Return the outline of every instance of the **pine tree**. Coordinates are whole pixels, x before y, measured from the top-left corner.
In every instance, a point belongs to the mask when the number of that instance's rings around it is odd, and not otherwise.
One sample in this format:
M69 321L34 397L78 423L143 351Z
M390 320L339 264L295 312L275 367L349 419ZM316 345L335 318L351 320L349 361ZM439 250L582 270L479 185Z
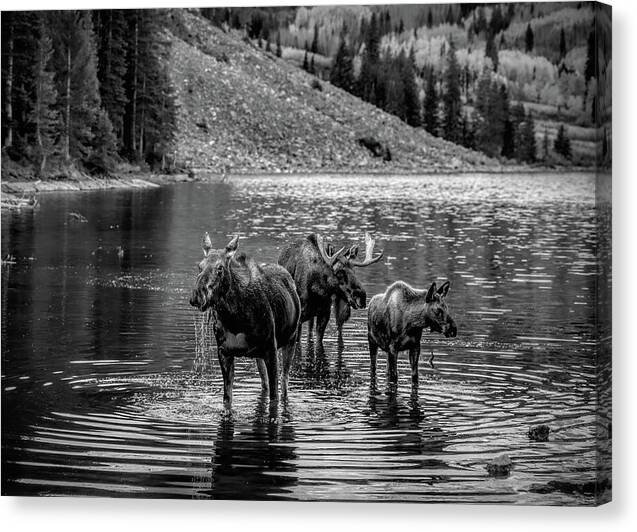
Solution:
M475 128L476 144L477 148L491 156L495 156L501 154L503 133L504 125L502 121L502 104L500 96L500 92L497 84L492 78L492 72L485 66L482 74L478 81L476 90L475 103L476 117Z
M311 46L311 52L314 54L318 53L318 41L319 35L318 24L315 24L313 38Z
M59 109L63 125L61 136L61 149L64 159L68 163L75 159L83 163L88 162L92 155L94 137L103 135L102 128L111 129L109 118L101 119L100 114L101 105L97 72L97 60L92 22L89 11L58 11L49 13L49 23L53 40L54 51L52 62L57 73L56 88L61 98ZM115 153L115 144L100 147L111 155Z
M462 145L466 147L471 149L475 149L475 137L474 128L472 123L467 113L465 112L462 119Z
M307 49L304 54L303 64L302 66L303 70L310 72L309 71L308 53Z
M563 60L566 55L567 51L566 50L566 42L564 28L562 27L560 32L560 36L559 53L560 60Z
M571 156L571 149L570 140L568 137L564 124L560 124L556 138L554 142L554 148L557 153L570 160Z
M265 51L269 53L271 53L271 45L269 40L267 40L266 43Z
M548 129L545 125L545 128L543 140L543 160L548 161L550 154L550 147L549 140Z
M462 105L460 91L460 68L457 60L454 43L450 40L449 49L447 53L446 68L444 75L444 88L442 97L443 109L442 135L444 138L453 142L459 142L461 135L461 113Z
M530 113L528 113L521 129L521 137L522 147L521 145L522 160L526 162L532 163L536 161L536 151L535 128L534 121Z
M488 32L485 50L485 56L490 58L493 66L493 70L497 72L499 60L498 55L498 51L495 44L494 39L494 34L490 29Z
M533 51L534 47L534 36L530 23L527 26L525 37L525 48L527 53L531 53Z
M504 157L509 158L513 158L515 154L514 136L513 125L510 114L509 97L508 90L504 84L500 85L499 98L499 119L501 123L502 137L501 146L502 144L501 155Z
M330 74L330 82L334 85L343 89L349 92L352 92L354 88L353 77L353 66L352 59L349 53L346 42L344 37L342 37Z
M280 33L277 33L276 46L276 56L278 57L282 57L282 50L280 37Z
M175 110L174 95L170 85L166 68L169 43L162 40L160 28L160 10L131 10L126 12L129 21L128 66L126 85L128 102L124 119L124 152L133 160L145 160L149 161L162 160L174 133L175 127Z
M380 37L376 14L372 13L365 37L365 49L363 54L358 82L358 95L363 99L375 105L379 102L385 101L380 93L383 90L379 86L378 72L379 58L379 49Z
M515 158L521 161L524 159L524 152L523 147L524 141L522 133L523 133L523 125L526 119L526 114L524 106L520 103L512 107L510 114L514 144L514 154Z
M315 74L316 73L315 69L314 54L313 54L311 58L311 59L308 72L311 74Z
M598 78L597 71L597 45L595 32L594 27L589 34L587 41L587 51L585 67L585 80L587 84L591 78Z
M123 126L124 114L127 102L125 86L125 80L127 68L126 61L126 54L128 25L123 10L97 10L93 12L97 43L98 73L100 96L102 104L108 115L118 140L120 147L123 140Z
M34 94L33 108L29 116L29 120L34 126L36 167L39 176L45 172L48 157L53 153L55 140L61 129L59 114L54 108L58 97L54 81L54 74L50 67L50 63L53 52L52 41L48 33L48 25L43 12L38 12L38 24L37 51L32 68L32 73L34 81Z
M430 68L426 83L425 96L423 108L423 121L426 131L438 137L439 120L438 116L439 108L439 101L436 86L436 81L433 68Z
M413 47L412 47L408 56L401 60L401 73L404 95L406 122L413 127L417 127L421 125L420 107L421 107L415 76L415 55Z
M432 28L433 26L433 16L430 8L428 11L426 26L427 24L427 28Z

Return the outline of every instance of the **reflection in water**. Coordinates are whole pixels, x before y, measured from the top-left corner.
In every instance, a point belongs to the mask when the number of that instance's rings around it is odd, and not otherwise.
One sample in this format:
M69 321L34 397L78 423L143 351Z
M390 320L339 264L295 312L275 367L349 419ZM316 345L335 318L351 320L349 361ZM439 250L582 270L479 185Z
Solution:
M588 488L598 469L608 477L610 462L610 238L610 208L595 205L593 175L529 175L395 176L387 187L387 177L261 176L233 179L232 183L189 183L149 190L43 195L39 211L2 213L2 256L14 255L16 264L2 266L2 494L69 494L156 497L268 498L553 504L590 504L595 499ZM320 230L337 243L352 243L366 230L373 232L385 254L382 262L359 273L370 298L398 278L422 289L434 280L449 279L453 287L448 302L460 335L455 339L423 334L419 387L412 387L407 352L399 355L398 387L387 389L385 356L379 355L377 377L371 381L365 311L354 311L341 339L330 322L323 351L305 334L293 366L289 396L274 413L262 397L260 380L252 360L237 360L232 418L222 418L221 379L214 352L207 353L212 363L194 368L196 345L188 296L196 273L200 234L208 230L215 245L225 245L228 235L240 233L244 250L261 262L275 261L284 243ZM506 451L515 464L508 479L490 479L484 467L488 460ZM549 442L529 442L528 427L542 423L552 427ZM70 223L68 212L82 213L88 223ZM596 302L604 307L596 323Z
M257 401L257 406L252 423L238 423L232 418L222 417L219 421L212 460L212 473L210 495L218 499L245 499L256 500L278 498L286 498L291 486L296 483L294 442L295 438L294 427L285 411L279 416L276 406L270 405L266 393L261 393Z

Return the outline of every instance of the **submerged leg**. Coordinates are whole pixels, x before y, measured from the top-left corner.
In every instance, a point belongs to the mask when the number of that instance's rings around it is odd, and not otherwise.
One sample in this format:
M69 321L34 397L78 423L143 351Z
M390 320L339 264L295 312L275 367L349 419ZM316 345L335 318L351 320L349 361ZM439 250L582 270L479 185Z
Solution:
M269 395L271 401L278 401L278 359L276 346L271 346L265 358L265 362L266 366L269 385Z
M224 384L224 409L229 413L231 409L233 390L234 368L234 357L231 355L225 355L220 348L218 356L222 373Z
M261 358L257 358L256 361L258 370L260 375L262 388L263 391L268 391L269 387L267 371L267 367L265 361Z
M397 365L398 351L394 347L390 347L388 354L388 366L387 370L388 378L388 382L392 385L396 385L398 380L397 369Z
M342 340L342 336L343 326L346 321L348 321L351 316L351 309L348 303L344 300L340 298L336 298L334 304L335 318L338 334L338 338Z
M370 374L372 379L376 379L377 355L379 346L375 342L369 335L368 337L369 348L370 356Z
M420 353L420 346L417 346L409 350L409 357L411 368L412 384L417 385L419 377L418 370L418 364Z
M284 398L287 396L289 376L289 374L294 357L296 349L295 348L295 339L287 345L282 348L282 366L281 389L281 393Z
M325 308L320 309L316 317L316 340L318 345L321 350L323 349L323 343L324 335L327 325L329 321L331 309L331 304Z

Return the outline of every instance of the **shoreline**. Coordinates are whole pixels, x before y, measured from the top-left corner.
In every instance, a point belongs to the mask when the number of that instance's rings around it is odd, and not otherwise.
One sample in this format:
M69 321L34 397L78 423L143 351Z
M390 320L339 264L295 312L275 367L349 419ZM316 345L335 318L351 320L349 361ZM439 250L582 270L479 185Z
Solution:
M140 173L100 178L87 176L81 178L24 180L4 180L0 182L2 210L36 207L37 203L37 194L49 192L72 192L125 189L144 189L184 182L222 181L231 177L278 176L309 176L313 175L348 176L356 175L365 176L387 175L392 176L418 176L464 174L468 175L479 174L532 174L547 173L558 174L581 173L610 173L612 169L602 168L597 169L581 167L559 168L520 166L497 166L488 169L458 170L415 171L388 170L384 171L372 170L357 172L322 169L320 171L304 170L281 172L248 171L224 174L204 169L193 169L187 174L162 174Z

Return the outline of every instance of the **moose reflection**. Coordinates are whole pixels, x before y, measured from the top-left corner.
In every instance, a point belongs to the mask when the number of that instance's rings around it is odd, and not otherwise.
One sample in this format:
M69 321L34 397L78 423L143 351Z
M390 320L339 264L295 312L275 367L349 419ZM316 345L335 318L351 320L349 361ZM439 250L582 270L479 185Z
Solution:
M215 318L214 328L218 349L218 355L224 382L224 407L228 412L231 407L235 356L256 357L264 388L269 388L270 401L278 399L278 367L277 350L282 348L282 394L286 394L290 368L292 361L300 315L300 305L293 279L283 267L272 264L258 265L243 253L237 253L239 236L235 236L222 250L213 250L209 234L205 233L202 244L204 255L189 303L201 311L212 310Z
M335 299L337 322L340 333L343 323L349 318L350 308L364 309L366 305L366 292L356 277L354 267L365 267L375 263L382 258L382 252L374 257L374 239L366 232L366 254L364 260L358 260L358 246L353 246L348 249L343 247L334 252L333 247L326 243L323 235L313 234L284 248L280 254L278 261L294 278L301 305L301 322L310 321L310 330L316 318L316 340L318 349L322 349L325 330L330 317L332 305ZM298 339L300 340L300 324Z
M395 385L398 379L397 370L397 358L400 351L409 350L412 382L415 386L418 382L418 362L420 354L420 343L423 329L429 327L431 331L443 333L447 337L455 337L457 333L456 325L447 308L446 299L451 284L447 281L437 289L435 281L427 290L416 289L401 281L397 281L382 294L375 295L370 301L368 312L368 336L372 379L375 379L377 351L379 347L388 354L388 381Z

